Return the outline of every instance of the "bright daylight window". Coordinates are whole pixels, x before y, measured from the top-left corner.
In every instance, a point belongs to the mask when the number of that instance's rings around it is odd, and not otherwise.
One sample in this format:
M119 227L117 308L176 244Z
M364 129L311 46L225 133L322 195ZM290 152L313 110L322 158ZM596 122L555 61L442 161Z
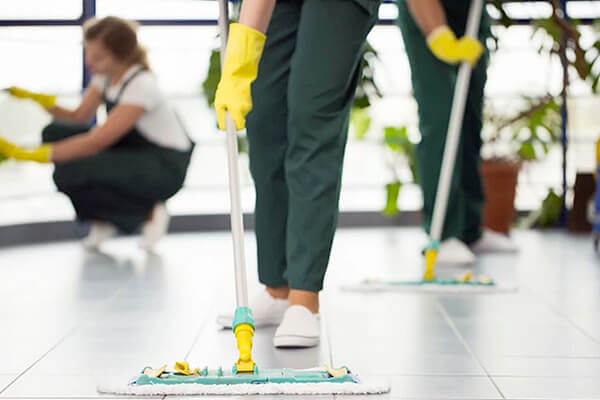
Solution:
M170 203L172 214L225 213L228 209L226 158L223 135L216 130L215 118L202 93L202 84L207 74L211 50L217 46L216 26L141 26L139 38L149 51L150 63L163 89L168 95L197 146L184 189ZM350 131L344 172L341 211L381 211L385 205L387 184L397 178L404 182L398 202L401 210L417 210L422 206L419 188L411 182L411 174L405 162L396 160L382 144L385 127L406 128L412 142L418 142L417 108L411 94L410 73L399 30L394 25L380 26L369 35L369 42L379 55L373 63L376 83L384 96L373 101L369 111L370 124L367 132L357 132L354 126ZM82 49L80 28L76 26L48 26L44 27L0 27L0 53L4 54L0 86L21 85L32 89L59 94L59 101L64 104L76 104L80 95L82 76ZM494 27L494 33L498 38L498 49L493 52L486 91L487 104L510 109L522 101L523 96L542 96L548 92L556 93L560 75L560 65L556 59L551 60L538 54L536 41L529 26L515 26L510 28ZM0 195L0 224L73 218L73 211L67 199L56 192L51 179L52 166L7 163L0 164L0 179L4 183ZM217 18L217 3L213 1L185 0L96 0L97 16L115 15L131 19L208 20ZM577 154L598 134L591 127L599 125L597 114L578 111L598 108L598 102L585 87L574 85L571 93L573 106L569 124L571 139L569 179L573 178L576 170L589 168L593 161ZM33 104L18 102L0 93L0 132L8 138L24 143L38 143L40 130L48 121L48 116ZM560 187L560 150L557 146L545 160L528 167L522 175L517 197L517 208L528 209L538 207L549 186ZM82 13L82 0L20 0L0 9L0 20L37 19L77 19ZM514 4L505 9L512 18L546 17L550 9L547 4ZM252 211L254 201L252 186L246 158L242 156L243 202L245 210ZM578 15L600 15L600 6L597 1L569 3L569 10ZM380 14L382 18L393 19L397 14L394 4L383 4ZM584 35L592 35L591 28L582 28Z

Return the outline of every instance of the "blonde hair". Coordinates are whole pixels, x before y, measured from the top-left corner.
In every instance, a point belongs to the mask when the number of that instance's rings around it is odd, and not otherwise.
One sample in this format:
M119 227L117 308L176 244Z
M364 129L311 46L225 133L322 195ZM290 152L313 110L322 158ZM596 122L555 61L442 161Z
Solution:
M117 60L121 61L141 64L145 70L149 70L150 68L147 57L147 51L138 43L137 36L137 30L138 26L135 22L129 21L113 16L110 16L99 19L91 19L86 21L83 26L84 40L86 41L99 39Z

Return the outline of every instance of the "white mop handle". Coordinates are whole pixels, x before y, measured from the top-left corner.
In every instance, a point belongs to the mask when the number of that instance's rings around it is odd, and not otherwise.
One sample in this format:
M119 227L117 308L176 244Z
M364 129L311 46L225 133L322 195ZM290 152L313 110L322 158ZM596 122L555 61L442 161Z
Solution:
M450 119L448 128L441 169L436 196L430 234L430 238L438 242L441 238L446 213L450 187L455 166L456 155L460 139L466 102L468 94L469 86L472 70L471 64L467 62L463 62L460 67L454 93ZM470 37L477 38L483 7L483 0L472 0L467 23L466 35Z
M237 131L235 124L229 113L226 114L228 169L230 201L230 209L231 226L233 238L234 264L236 291L236 301L237 307L248 307L248 302L247 283L245 261L244 236L243 216L241 204L241 197L238 156ZM228 0L219 0L219 17L218 21L219 25L221 42L221 69L223 69L225 62L225 55L228 36L229 23L228 8Z

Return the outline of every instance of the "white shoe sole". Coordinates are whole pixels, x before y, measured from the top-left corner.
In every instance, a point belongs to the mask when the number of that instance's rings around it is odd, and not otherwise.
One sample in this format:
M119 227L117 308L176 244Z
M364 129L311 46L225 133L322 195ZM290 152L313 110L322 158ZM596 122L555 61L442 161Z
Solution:
M308 348L318 346L320 341L320 337L308 337L292 335L286 335L284 336L275 336L273 340L274 346L277 348Z

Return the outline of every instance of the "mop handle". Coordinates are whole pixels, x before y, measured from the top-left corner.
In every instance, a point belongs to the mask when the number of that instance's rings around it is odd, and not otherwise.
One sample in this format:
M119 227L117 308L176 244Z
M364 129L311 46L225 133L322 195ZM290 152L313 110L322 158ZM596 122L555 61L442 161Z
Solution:
M456 155L460 138L472 69L471 63L463 62L460 67L454 93L450 119L446 139L441 169L435 201L430 234L431 239L436 242L440 241L442 234L443 226L447 209L447 205L452 177L455 166ZM472 0L467 23L466 36L477 38L483 7L483 0Z
M228 166L230 205L231 209L230 214L233 239L234 263L236 294L236 303L237 307L248 307L248 302L247 283L245 261L244 236L243 216L241 205L241 197L238 158L237 131L235 124L228 112L226 116ZM228 8L228 0L219 0L219 14L218 23L220 31L221 45L221 70L223 70L228 36L229 23Z

